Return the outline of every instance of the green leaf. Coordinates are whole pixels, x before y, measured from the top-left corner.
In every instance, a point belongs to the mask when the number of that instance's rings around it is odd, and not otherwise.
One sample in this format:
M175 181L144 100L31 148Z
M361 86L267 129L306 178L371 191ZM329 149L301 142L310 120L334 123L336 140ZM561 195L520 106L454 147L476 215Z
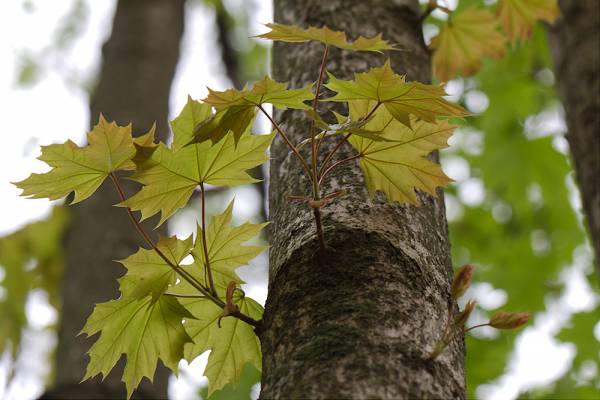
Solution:
M242 90L232 89L220 92L209 89L209 94L204 101L219 110L235 106L248 106L252 107L268 103L280 109L310 109L309 105L304 102L315 98L312 92L312 85L299 89L288 89L288 84L277 82L266 76L261 80L256 82L250 90L246 89Z
M229 133L232 132L236 141L242 136L246 134L250 134L251 129L256 116L256 108L244 106L233 106L217 112L217 113L210 118L195 127L193 133L193 137L189 143L200 143L209 139L214 143L218 142Z
M197 318L186 320L184 327L194 343L185 344L185 359L190 362L205 351L212 350L209 357L205 372L209 382L208 396L230 383L237 382L240 378L244 367L248 362L261 371L261 352L259 339L254 332L253 327L233 317L226 317L222 319L220 329L217 323L219 319L223 314L223 310L211 302L205 299L182 299L182 304ZM263 308L251 298L237 296L233 299L239 306L241 312L257 320L262 318Z
M132 178L144 185L140 192L118 205L141 211L143 220L161 211L160 225L180 208L186 204L195 188L201 183L229 187L256 182L246 171L263 163L268 159L265 152L275 135L245 135L241 137L236 147L233 136L228 135L216 144L205 142L188 146L178 150L174 151L161 144L156 149L149 160L138 166L138 170Z
M122 354L126 354L127 360L123 374L123 380L127 389L128 399L143 377L147 377L152 380L159 357L167 367L176 373L180 361L184 354L184 345L191 341L182 324L183 318L194 318L175 298L162 296L155 302L150 296L143 299L123 298L96 305L81 333L91 336L101 332L100 336L88 352L90 360L83 380L102 374L104 378L120 359Z
M503 26L505 32L512 42L527 39L531 34L533 26L538 19L545 21L551 24L559 17L560 11L556 0L500 0L498 6L498 14Z
M231 226L234 201L232 201L223 213L214 217L211 223L206 228L207 247L211 270L216 284L226 287L229 282L234 281L238 283L244 283L235 272L237 268L248 263L266 249L266 246L243 246L244 243L256 237L268 223L259 224L245 223L236 227ZM203 248L201 229L198 225L198 232L192 254L196 262L193 271L204 271L206 265Z
M373 68L365 73L356 73L354 81L339 80L329 73L329 81L326 86L338 94L325 100L330 101L373 100L383 104L393 117L410 128L411 124L410 114L433 124L438 117L462 117L467 115L466 111L458 105L450 103L443 98L446 94L442 86L427 85L417 82L406 83L404 77L394 73L388 60L383 67Z
M273 23L266 24L272 31L257 36L257 37L271 40L289 42L298 42L317 41L327 45L349 50L360 51L368 51L381 52L385 50L395 50L394 46L382 38L381 34L370 38L359 36L357 40L353 42L348 41L345 33L341 31L334 31L325 26L321 28L311 27L306 29L302 29L296 26Z
M413 131L400 123L385 109L379 108L374 114L372 119L365 128L375 131L382 131L382 136L391 141L375 141L362 137L350 136L349 141L356 148L360 155L360 165L364 175L367 187L372 194L378 190L383 192L390 201L406 202L418 205L418 199L414 189L417 188L435 196L437 186L444 186L451 181L443 172L438 164L431 162L426 157L430 152L447 146L447 140L452 134L455 127L443 121L433 124L412 118ZM351 101L349 105L350 109L350 118L356 120L369 114L375 105L374 101Z
M189 96L186 104L179 115L175 119L171 121L171 126L173 133L173 140L172 149L176 150L181 148L188 144L192 139L194 135L194 128L200 124L213 116L211 105L194 100Z
M127 273L120 280L122 294L127 297L139 299L151 295L154 302L166 291L169 286L174 284L176 279L176 273L168 263L153 249L146 249L140 248L136 253L123 260L118 261L127 269ZM175 236L167 238L161 236L156 246L159 251L174 265L179 266L181 262L186 256L190 254L192 247L192 238L191 236L184 240L179 240Z
M131 126L121 127L113 123L108 123L101 115L98 123L88 135L89 146L81 148L70 140L62 144L54 144L42 147L42 155L38 158L53 167L49 172L42 174L32 174L25 180L15 183L17 187L23 189L22 196L27 196L31 198L46 198L53 200L61 198L73 191L75 194L73 204L81 201L92 195L110 173L120 170L131 170L135 168L131 158L136 154L131 133Z
M454 78L459 74L466 76L471 75L479 70L482 59L486 56L493 58L501 58L505 53L505 38L498 30L498 22L492 13L484 9L469 8L465 10L453 12L452 17L442 26L439 34L431 40L430 48L434 51L433 58L434 75L440 80L444 82Z
M252 89L243 88L243 90L231 89L224 91L215 91L209 88L209 94L204 101L217 109L217 114L210 120L196 126L195 135L192 142L200 142L210 139L215 143L232 130L236 143L239 139L251 126L254 119L257 107L267 103L281 109L309 109L310 107L303 102L313 99L312 85L299 89L287 89L288 84L276 82L268 77L266 77L255 83Z

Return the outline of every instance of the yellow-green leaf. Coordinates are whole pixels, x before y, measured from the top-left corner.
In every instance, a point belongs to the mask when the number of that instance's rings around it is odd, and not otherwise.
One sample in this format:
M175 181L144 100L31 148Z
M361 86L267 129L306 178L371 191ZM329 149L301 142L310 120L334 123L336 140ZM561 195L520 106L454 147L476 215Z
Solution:
M439 164L434 163L426 158L431 151L442 148L447 147L447 140L452 134L455 127L443 120L436 123L428 123L412 117L412 130L395 120L391 114L384 108L379 108L375 113L372 120L365 127L370 130L383 131L382 135L391 141L375 141L362 137L350 137L349 141L360 154L360 165L363 172L367 188L372 194L376 191L382 191L390 201L419 204L415 189L419 189L434 196L436 187L445 185L451 181L443 172ZM372 101L351 101L350 106L350 118L358 119L368 114L376 104Z
M146 249L140 248L136 253L119 262L127 269L127 273L119 279L121 292L124 297L140 299L150 295L155 302L166 290L169 286L174 284L176 280L176 273L168 263L153 249ZM180 240L175 237L163 237L161 236L156 246L167 258L173 265L179 266L181 262L191 251L193 245L191 236L184 240Z
M194 128L200 124L213 116L212 107L208 104L194 100L189 96L186 104L180 113L175 119L171 121L171 126L173 133L173 140L172 149L176 150L185 146L191 141L194 135Z
M215 91L209 88L209 94L204 101L217 109L217 114L209 120L196 125L193 142L201 142L209 139L216 142L226 135L229 131L233 132L236 143L245 132L250 129L254 119L257 107L267 103L281 109L307 109L311 108L305 102L314 98L312 91L312 85L299 89L287 89L288 84L277 82L268 77L266 77L255 83L251 89L245 88L241 90L231 89L224 91Z
M296 109L308 109L311 107L304 102L314 98L312 91L312 85L299 89L288 89L288 84L277 82L266 76L261 80L256 82L252 88L243 90L231 89L224 91L216 91L209 89L209 94L204 101L219 110L235 106L248 106L253 107L267 103L271 104L278 108L283 109L289 108Z
M263 163L268 159L265 152L273 139L273 135L243 135L236 146L234 139L231 135L227 135L224 139L214 144L210 141L192 145L174 151L161 144L156 149L149 160L138 166L138 172L131 178L145 185L140 191L119 205L141 211L143 220L161 211L160 225L175 212L186 204L195 188L201 183L229 187L256 182L246 171Z
M462 11L454 12L451 17L442 27L439 34L431 40L430 48L434 51L433 60L434 74L439 80L444 82L454 78L459 74L468 76L478 71L483 57L500 58L505 54L505 38L498 30L498 22L492 13L483 9L469 8Z
M256 108L245 106L232 106L219 111L211 117L197 125L194 129L192 138L189 143L199 143L210 139L214 143L218 142L229 133L232 132L236 141L243 135L250 132L256 116Z
M152 380L159 357L167 367L176 373L179 362L184 355L184 345L192 340L186 332L182 323L183 318L194 318L174 297L161 296L156 302L149 296L142 299L123 298L96 305L81 333L91 336L101 332L99 339L95 342L88 352L90 360L83 380L102 374L104 378L119 360L122 354L126 354L127 360L123 374L123 380L127 389L128 399L143 377Z
M267 246L242 245L246 242L256 237L268 223L259 224L245 223L236 227L231 226L234 201L232 201L224 212L214 217L211 223L206 228L206 241L210 266L215 282L226 287L229 282L234 281L238 283L244 283L234 271L239 267L246 264L265 250ZM198 232L192 254L196 262L191 269L195 271L204 271L206 265L203 247L201 227L198 227ZM200 280L204 282L203 275Z
M131 126L121 127L113 122L109 124L101 115L99 122L88 135L89 146L81 148L70 140L63 144L54 144L42 147L42 154L39 158L53 168L49 172L41 174L32 174L25 180L15 183L17 187L24 189L21 195L33 198L47 198L53 200L61 198L74 191L75 195L72 203L77 203L91 196L109 174L119 170L131 170L136 168L131 160L136 153L131 134Z
M325 85L338 94L325 100L332 101L373 100L384 105L393 117L408 127L411 127L411 115L432 123L439 117L461 117L467 115L466 111L458 105L449 102L443 98L446 94L442 86L428 85L417 82L405 82L405 77L394 73L388 60L383 67L373 68L365 73L356 73L353 81L339 80L329 73L329 82Z
M265 24L272 30L257 37L278 41L291 42L298 42L317 41L327 45L349 50L360 51L368 51L381 52L385 50L395 50L394 46L382 38L381 34L370 38L360 36L353 42L348 41L345 33L341 31L334 31L325 26L321 28L311 27L303 29L296 26L273 23Z
M260 343L258 337L254 332L253 327L233 317L226 317L221 320L221 328L216 323L223 314L223 310L211 302L205 299L182 299L182 303L196 319L186 320L185 329L194 342L185 345L185 359L190 362L205 351L211 350L207 365L205 370L205 374L209 381L208 396L228 383L237 382L240 378L243 368L248 363L252 363L260 372L262 365ZM234 300L239 306L242 313L258 321L262 318L263 308L252 299L235 295Z
M498 9L498 14L503 26L505 32L511 41L515 42L520 39L522 40L526 39L530 36L533 26L537 20L542 20L552 24L557 19L560 14L559 8L556 0L499 0Z

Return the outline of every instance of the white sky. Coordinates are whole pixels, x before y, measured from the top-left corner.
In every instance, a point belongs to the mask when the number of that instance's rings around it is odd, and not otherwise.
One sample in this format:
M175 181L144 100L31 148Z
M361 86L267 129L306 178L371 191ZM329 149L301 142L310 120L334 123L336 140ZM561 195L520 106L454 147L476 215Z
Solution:
M74 0L33 1L36 11L28 14L20 1L4 1L0 7L0 108L3 112L4 144L0 149L0 236L9 233L30 222L47 216L51 205L48 200L30 200L19 197L19 190L10 183L26 178L30 173L46 171L45 164L34 159L39 155L39 146L70 139L82 144L89 118L87 93L76 83L88 81L97 72L101 45L109 33L115 1L88 1L90 13L84 30L72 48L58 56L50 56L42 63L46 67L39 83L29 88L17 87L17 55L26 50L35 55L52 46L56 24L69 10ZM518 339L516 353L507 367L507 373L497 381L481 387L477 394L481 397L493 400L515 398L519 392L549 381L565 373L574 354L573 346L557 343L553 336L573 312L590 309L599 301L582 278L583 261L577 260L566 273L567 294L551 303L548 313L537 316L534 324L526 329ZM188 3L182 55L174 84L170 103L172 116L184 105L188 94L197 99L206 96L206 86L223 89L229 84L225 76L216 72L222 70L219 59L213 56L218 50L214 41L206 40L214 37L211 14L206 7L192 6ZM22 370L8 393L3 393L5 374L0 373L0 397L17 399L35 398L43 388L43 383L48 370L43 361L54 344L55 338L42 330L56 318L40 293L33 295L28 304L28 314L40 316L31 320L32 325L25 337L25 342L37 349L20 360ZM469 165L459 157L447 157L444 168L460 185L458 193L460 200L452 197L448 198L449 218L458 218L462 205L477 205L483 200L484 190L481 180L470 177ZM189 366L182 362L182 378L173 381L169 392L174 399L191 399L198 386L207 383L201 376L206 360L205 354ZM264 302L266 295L266 254L240 271L249 284L245 288L249 295ZM236 212L239 218L246 218L256 212L256 192L243 187L228 197L236 196ZM503 292L483 284L472 289L472 296L492 308L503 301ZM261 24L272 20L271 1L255 0L260 5L257 15L251 16L253 35L264 31ZM172 228L177 235L186 235L194 228L186 214L177 216ZM487 99L483 93L475 92L467 100L474 111L485 109ZM481 140L480 133L460 132L458 140ZM546 120L541 117L530 121L530 131L535 132ZM463 91L460 82L452 81L448 91ZM227 4L242 7L245 0L229 0ZM552 114L552 121L556 125L556 115Z

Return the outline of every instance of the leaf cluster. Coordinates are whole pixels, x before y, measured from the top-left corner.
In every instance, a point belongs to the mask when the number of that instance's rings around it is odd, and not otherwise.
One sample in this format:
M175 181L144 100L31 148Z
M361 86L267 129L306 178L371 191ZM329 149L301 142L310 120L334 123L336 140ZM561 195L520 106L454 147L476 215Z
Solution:
M443 10L449 14L447 20L441 25L439 34L432 38L430 47L433 51L433 63L434 75L441 81L447 81L461 75L467 76L472 75L480 69L482 60L486 57L496 59L504 56L507 42L514 43L528 39L537 20L553 23L559 17L559 11L557 0L499 0L494 10L490 7L470 6L466 8L451 11L439 5L436 0L431 0L428 5L425 16L436 8Z

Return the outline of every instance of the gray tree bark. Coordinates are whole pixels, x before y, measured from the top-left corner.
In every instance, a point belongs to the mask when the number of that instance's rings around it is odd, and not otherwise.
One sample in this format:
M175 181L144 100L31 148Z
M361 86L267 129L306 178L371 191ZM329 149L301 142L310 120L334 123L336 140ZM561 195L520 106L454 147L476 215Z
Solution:
M427 356L440 335L449 303L452 270L442 191L436 199L421 193L421 207L387 203L383 197L370 198L365 188L362 175L357 164L342 168L329 179L325 192L345 188L350 193L322 210L327 249L326 255L319 255L312 211L286 201L286 195L309 195L310 185L297 161L278 137L271 150L270 201L271 228L270 283L261 339L263 354L262 398L427 398L448 399L465 397L464 342L457 339L437 361L428 361ZM389 54L394 69L407 75L408 80L427 82L430 78L430 57L422 37L417 0L275 0L275 21L302 26L324 25L356 35L372 36L380 32L404 50ZM320 44L276 44L273 50L273 72L276 79L298 87L316 80L323 49ZM369 53L351 53L332 49L326 68L338 77L349 79L354 71L365 71L368 67L382 65L386 56ZM308 126L297 111L287 111L276 115L296 144L307 137ZM349 156L349 146L345 146L338 158Z
M568 130L567 137L575 166L577 179L581 193L583 206L587 219L591 239L596 255L598 273L600 273L600 2L596 0L559 0L562 16L550 32L551 47L555 64L559 93L564 105Z
M98 377L79 384L85 372L88 358L85 354L93 340L77 336L95 304L118 297L118 285L116 280L125 270L112 260L122 259L135 252L142 243L123 209L111 207L120 201L108 179L93 197L73 207L72 225L66 240L66 269L62 292L62 317L60 323L58 348L56 354L56 376L54 388L45 394L43 398L95 398L125 398L126 392L121 380L123 362L103 381ZM168 104L171 85L179 55L179 46L183 30L184 0L120 0L117 7L111 36L103 48L103 63L99 81L91 100L91 125L96 124L100 112L109 120L114 120L121 124L132 122L135 134L145 133L156 120L158 135L164 140L168 131ZM134 394L134 398L166 398L168 371L162 367L157 370L153 386L145 382ZM130 183L125 186L131 195L135 186ZM148 228L155 226L149 223Z

